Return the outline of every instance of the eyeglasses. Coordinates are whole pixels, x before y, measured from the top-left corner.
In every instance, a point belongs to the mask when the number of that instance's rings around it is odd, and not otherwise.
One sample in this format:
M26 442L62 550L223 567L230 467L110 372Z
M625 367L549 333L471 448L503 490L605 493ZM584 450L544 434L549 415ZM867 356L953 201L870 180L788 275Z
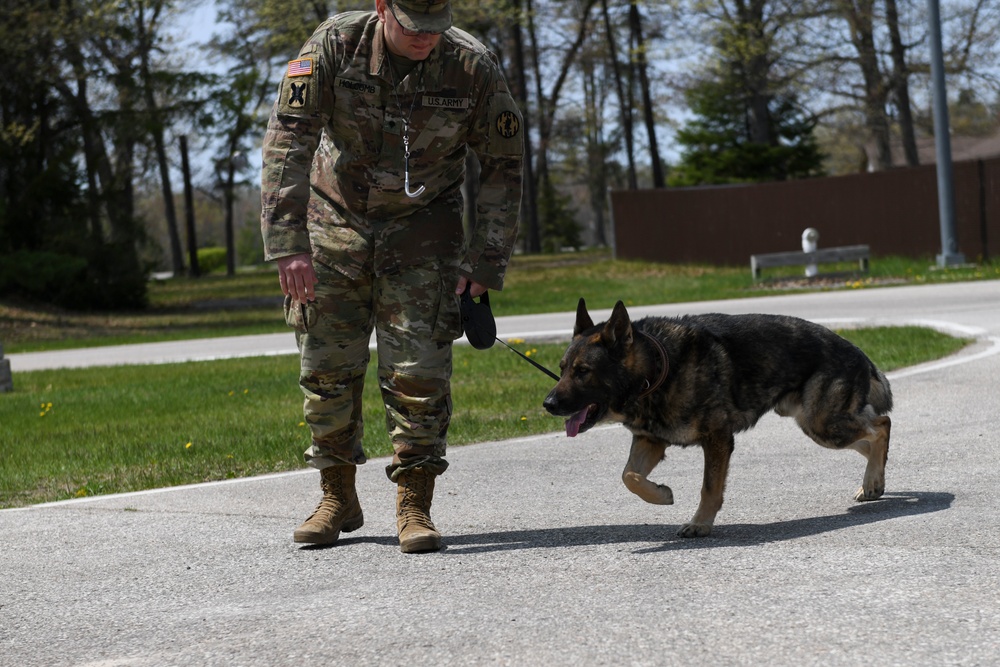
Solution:
M408 29L404 27L400 24L400 28L403 35L409 37L414 37L422 35L428 35L433 36L442 34L440 32L422 31L413 31Z

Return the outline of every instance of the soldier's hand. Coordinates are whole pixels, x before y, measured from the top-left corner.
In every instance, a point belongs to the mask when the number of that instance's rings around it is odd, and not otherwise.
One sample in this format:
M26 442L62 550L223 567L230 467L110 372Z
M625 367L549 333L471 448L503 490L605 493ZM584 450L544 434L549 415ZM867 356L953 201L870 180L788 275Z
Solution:
M460 276L455 292L455 293L460 295L464 293L467 285L471 282L471 288L470 295L475 298L480 296L488 290L487 287L474 281L470 281L466 276Z
M318 281L314 268L311 255L306 253L279 258L276 262L278 266L280 286L284 295L289 296L295 301L303 304L315 299L315 286Z

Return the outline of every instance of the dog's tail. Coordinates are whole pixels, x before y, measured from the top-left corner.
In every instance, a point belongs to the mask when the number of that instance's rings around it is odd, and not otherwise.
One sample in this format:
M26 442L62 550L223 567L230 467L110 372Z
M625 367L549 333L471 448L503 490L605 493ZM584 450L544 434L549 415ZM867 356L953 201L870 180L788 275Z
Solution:
M869 403L878 415L884 415L890 412L893 406L893 399L890 384L883 372L872 365L873 371L868 398Z

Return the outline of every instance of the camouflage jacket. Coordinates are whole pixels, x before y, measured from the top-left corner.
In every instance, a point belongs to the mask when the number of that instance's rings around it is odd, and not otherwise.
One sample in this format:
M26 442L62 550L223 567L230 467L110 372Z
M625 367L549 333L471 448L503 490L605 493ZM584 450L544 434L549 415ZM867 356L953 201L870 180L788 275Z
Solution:
M314 258L352 276L369 267L380 274L410 264L440 259L458 267L466 276L493 289L500 289L517 234L523 154L521 116L492 54L471 36L455 27L444 33L434 51L399 82L395 81L380 23L374 12L346 12L323 22L285 71L263 143L262 198L262 228L266 260L312 251ZM481 163L476 226L466 240L462 220L465 156L471 148ZM424 192L414 199L404 194L404 122L409 122L409 190L424 186Z

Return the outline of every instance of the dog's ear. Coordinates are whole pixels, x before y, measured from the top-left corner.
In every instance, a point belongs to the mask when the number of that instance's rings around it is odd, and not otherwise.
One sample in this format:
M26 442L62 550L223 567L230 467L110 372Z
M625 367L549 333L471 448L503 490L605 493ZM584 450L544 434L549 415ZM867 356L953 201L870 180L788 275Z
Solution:
M619 300L614 307L611 317L605 324L602 336L606 344L610 347L620 347L624 349L632 344L633 335L633 331L630 318L623 302Z
M574 328L573 335L575 337L579 335L584 331L593 327L594 324L587 310L584 298L581 297L578 303L576 323Z

